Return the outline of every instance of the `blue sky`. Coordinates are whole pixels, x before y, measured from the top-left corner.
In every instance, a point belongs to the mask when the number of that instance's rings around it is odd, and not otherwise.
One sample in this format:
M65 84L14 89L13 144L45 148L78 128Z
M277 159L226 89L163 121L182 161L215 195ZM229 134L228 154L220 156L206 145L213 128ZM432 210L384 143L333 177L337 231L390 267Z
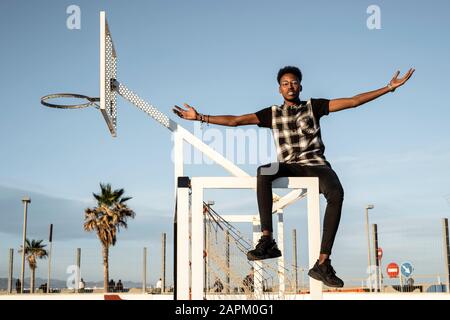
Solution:
M65 262L75 260L76 247L82 247L86 255L83 273L88 280L101 279L100 248L95 236L82 231L83 209L95 205L90 194L97 192L99 182L110 182L116 188L125 188L137 215L111 251L112 277L139 281L141 273L127 274L127 254L133 252L134 265L139 264L142 247L149 247L151 283L159 277L160 237L162 232L168 232L170 264L173 205L173 164L170 159L172 145L170 132L119 97L118 138L111 138L100 113L94 108L65 111L41 107L39 97L54 92L72 92L95 96L99 94L98 55L99 10L106 10L118 57L118 80L173 118L170 107L187 102L206 114L242 114L254 112L272 104L281 102L275 77L279 68L288 65L298 65L304 73L302 97L340 98L379 88L387 84L397 69L405 72L411 67L417 68L413 78L397 91L359 108L332 114L321 120L322 136L326 146L326 156L339 176L345 190L343 214L332 258L336 269L345 279L364 278L367 265L364 211L367 202L376 205L370 214L371 223L378 223L381 245L386 253L382 263L412 261L418 275L443 274L441 218L449 216L450 175L447 165L450 161L448 86L450 81L449 44L445 39L450 26L448 1L434 1L432 6L424 1L251 1L174 1L0 1L0 16L2 109L0 120L0 220L0 277L7 276L7 248L19 248L21 236L22 208L20 199L26 194L32 198L28 229L31 238L47 239L48 224L55 224L55 249L62 262L55 264L55 277L65 278ZM241 203L234 202L236 195L229 191L206 194L216 202L216 211L256 213L255 192L240 193ZM300 235L300 264L307 265L304 204L299 202L286 211L286 244L290 244L290 230L296 227ZM216 165L187 165L185 173L191 176L228 175ZM73 3L81 8L81 30L68 30L66 8ZM366 24L368 7L374 4L381 8L381 30L369 30ZM240 165L253 176L261 163ZM179 120L180 124L193 131L193 123ZM45 277L46 267L43 263L38 271ZM223 127L211 126L205 130L216 129L226 133Z

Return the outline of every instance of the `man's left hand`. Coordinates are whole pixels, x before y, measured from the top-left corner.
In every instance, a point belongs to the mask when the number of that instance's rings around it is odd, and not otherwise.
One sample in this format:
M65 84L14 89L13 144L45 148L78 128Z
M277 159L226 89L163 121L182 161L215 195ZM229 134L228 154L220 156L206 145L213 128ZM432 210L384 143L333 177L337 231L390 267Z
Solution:
M415 69L411 68L405 75L404 77L400 78L397 77L400 75L400 71L397 71L396 73L390 82L390 86L391 85L393 90L394 90L399 87L406 83L411 77L415 71Z

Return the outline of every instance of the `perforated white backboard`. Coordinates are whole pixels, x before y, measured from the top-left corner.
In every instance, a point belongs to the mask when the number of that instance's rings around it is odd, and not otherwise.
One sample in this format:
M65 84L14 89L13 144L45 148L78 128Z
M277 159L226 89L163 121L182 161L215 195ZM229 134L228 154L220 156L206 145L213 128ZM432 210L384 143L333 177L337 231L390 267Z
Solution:
M112 88L112 82L116 80L116 63L117 59L112 37L108 25L105 12L101 10L100 15L100 109L107 124L112 136L116 137L117 114L116 97L116 92Z

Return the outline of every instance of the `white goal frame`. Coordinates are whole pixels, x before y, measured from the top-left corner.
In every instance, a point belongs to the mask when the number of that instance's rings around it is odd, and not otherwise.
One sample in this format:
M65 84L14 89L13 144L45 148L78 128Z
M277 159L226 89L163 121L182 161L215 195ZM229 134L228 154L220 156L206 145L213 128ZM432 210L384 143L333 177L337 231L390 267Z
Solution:
M204 217L203 213L204 201L203 194L205 189L256 189L257 177L193 177L190 181L191 195L188 188L178 188L177 199L177 300L204 300L204 259L203 255L204 241ZM272 184L273 188L306 189L307 193L308 237L309 265L311 269L319 256L321 239L320 234L321 227L320 216L319 186L317 177L287 177L274 180ZM322 282L310 278L310 299L322 299ZM191 200L191 211L188 205ZM191 232L188 231L191 221Z

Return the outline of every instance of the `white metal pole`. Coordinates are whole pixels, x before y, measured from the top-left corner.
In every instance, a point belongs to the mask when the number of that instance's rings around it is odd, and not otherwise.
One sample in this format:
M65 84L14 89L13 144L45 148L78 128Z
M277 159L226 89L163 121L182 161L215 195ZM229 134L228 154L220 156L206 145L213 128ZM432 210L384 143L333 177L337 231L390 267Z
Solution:
M307 196L308 225L309 258L309 267L312 269L320 253L321 239L320 210L319 185L318 178L303 178L308 179ZM318 300L323 299L322 284L323 283L310 277L310 293L311 299Z
M29 197L25 197L21 200L24 204L24 212L23 229L22 250L22 254L21 275L21 292L22 294L24 289L25 265L25 255L26 241L27 221L27 208L29 203L31 203L31 199Z
M14 249L10 248L9 251L9 263L8 282L8 294L10 294L12 293L13 283L13 263Z
M302 266L300 269L301 274L300 272L301 277L300 282L300 290L303 290L304 284L304 272L305 270Z
M281 250L282 255L278 260L278 270L279 290L279 294L281 299L284 299L285 295L285 262L284 257L285 259L284 242L284 235L283 214L283 210L279 209L278 211L277 209L278 220L277 227L278 241L278 245L280 252Z
M49 245L48 264L48 274L47 289L47 293L50 293L51 291L51 266L52 248L52 240L53 228L53 224L50 224L49 235Z
M379 275L378 271L379 267L378 252L378 239L377 228L377 224L372 224L372 241L374 252L374 264L376 269L375 270L375 282L374 280L375 286L374 291L377 292L379 292L379 279L378 275Z
M190 277L189 268L189 191L189 181L187 177L183 177L184 173L183 160L184 141L182 136L178 130L173 130L174 150L173 154L174 170L174 179L175 201L176 205L174 217L174 270L173 274L174 290L174 300L185 300L189 299L189 281ZM179 183L183 183L182 187Z
M400 291L403 292L403 280L401 270L401 265L400 267L399 277L400 285Z
M192 259L191 263L192 269L192 300L203 300L204 296L204 273L203 252L204 244L203 221L203 186L198 181L199 178L194 177L191 179L192 193L192 226L191 224L192 232L191 236L192 242L192 251L191 255Z
M443 247L443 251L445 267L444 270L445 270L445 274L446 292L450 294L450 251L449 236L448 219L443 217L442 221Z
M204 240L205 238L203 249L204 250L206 255L204 258L204 283L205 293L209 293L208 272L208 258L209 252L208 243L209 241L208 236L208 232L207 227L208 229L207 220L207 214L205 211L203 214L203 224Z
M174 132L173 131L174 147L173 159L174 163L174 176L175 194L176 192L177 185L178 181L178 178L183 176L184 174L183 155L184 149L184 145L183 147L184 142L183 138L179 131L178 130Z
M253 261L253 291L254 289L253 295L257 298L263 298L263 272L264 272L263 268L262 261ZM254 217L252 225L253 227L253 233L252 231L253 237L253 247L255 247L259 240L261 236L261 226L259 217Z
M379 269L378 273L379 281L380 292L384 292L383 284L382 267L382 260L380 257L379 262Z
M226 248L226 293L230 293L231 292L230 283L230 271L231 273L230 264L230 233L228 229L226 231L225 229Z
M292 233L293 249L293 257L294 277L294 293L297 294L298 292L298 271L297 252L297 240L296 229L293 229Z
M162 270L161 269L162 274L162 280L161 291L162 295L165 291L166 289L166 233L162 233L162 239L161 237L162 247L162 266L161 264Z
M79 292L79 288L81 275L81 248L77 248L76 263L77 261L77 273L76 280L77 282L75 286L76 290L76 292ZM114 288L113 289L114 291Z
M186 177L182 177L178 180L177 197L177 246L176 255L177 259L176 270L176 274L174 274L174 279L176 276L176 300L189 300L190 298L189 290L190 286L190 263L189 259L190 249L189 226L190 223L189 218L189 179Z
M365 208L366 222L366 229L368 245L368 271L369 277L368 275L369 287L371 293L372 291L372 287L371 268L371 259L370 240L369 219L368 214L369 207L367 207Z
M142 293L144 293L145 294L147 290L147 253L147 249L145 246L143 249L143 272L142 289Z

